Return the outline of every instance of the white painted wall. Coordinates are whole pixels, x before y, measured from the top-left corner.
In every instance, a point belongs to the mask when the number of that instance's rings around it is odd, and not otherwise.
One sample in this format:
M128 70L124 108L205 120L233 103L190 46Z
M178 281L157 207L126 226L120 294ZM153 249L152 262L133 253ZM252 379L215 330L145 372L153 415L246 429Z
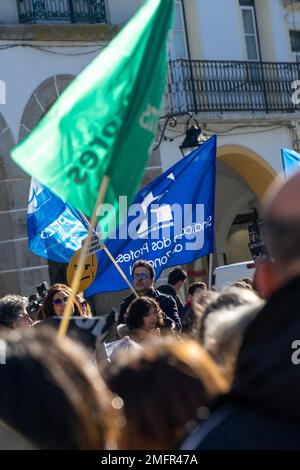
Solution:
M228 254L227 238L233 222L237 214L250 213L249 204L250 201L256 201L257 207L260 206L254 194L240 177L229 168L226 165L218 163L217 168L216 202L215 226L216 255L218 264L222 265L224 261L223 254L224 253ZM238 261L243 261L248 258L241 257Z
M291 53L289 35L289 28L286 22L287 15L288 15L287 11L283 6L283 2L280 0L261 0L256 1L257 19L258 26L261 43L262 59L266 61L272 61L283 62L292 60Z
M6 104L0 106L0 112L6 120L13 133L16 140L18 140L20 125L23 112L34 90L45 80L56 75L67 74L76 75L86 67L93 59L104 45L95 44L88 47L56 48L48 48L50 51L65 55L58 55L41 51L33 47L18 47L5 50L0 50L0 80L4 81L6 85ZM82 54L84 51L86 55L73 55L77 53ZM90 51L95 51L98 47L99 51L88 53ZM47 45L42 46L47 49Z
M256 127L245 127L237 129L226 135L218 135L218 130L224 130L224 124L220 123L213 126L208 124L209 129L215 129L218 136L218 147L225 145L239 145L257 153L273 168L276 173L282 173L282 166L280 150L283 147L292 148L292 142L293 138L290 130L284 126L270 131L266 128ZM161 154L162 166L164 171L181 159L182 157L179 147L184 137L176 138L173 142L163 142L160 147ZM169 136L174 135L169 132ZM232 127L238 124L232 124Z
M270 9L270 5L268 1L265 0L261 1L262 0L255 2L257 17L257 27L259 35L261 51L261 59L264 61L273 61L275 56L275 51L272 34L272 29L270 24L270 15L271 17ZM264 26L269 23L269 28Z
M18 17L18 13L17 4L16 0L1 0L0 3L0 24L14 24L19 22Z
M187 29L192 59L213 60L247 60L243 26L241 11L238 0L184 0L187 24ZM292 60L290 49L289 29L300 29L300 13L293 14L284 9L282 0L256 0L257 23L261 46L262 59L266 61L288 61Z
M193 1L190 6L189 0L185 0L187 16L192 25L195 21L200 25L197 27L193 25L190 30L191 35L189 39L191 45L195 42L199 42L201 49L201 57L193 56L193 58L200 58L204 60L244 60L244 46L242 41L241 18L237 0L208 0L199 0ZM197 48L192 47L193 53L197 52Z
M240 176L223 163L217 162L216 208L215 219L215 231L216 261L217 265L223 265L223 253L228 254L228 250L227 239L233 222L237 214L248 213L252 211L249 208L249 203L254 201L257 208L259 208L259 202L254 194ZM183 158L178 147L183 139L179 139L169 143L163 143L160 148L163 167L164 172L173 164ZM253 136L251 142L248 139L248 147L254 149L255 137ZM241 246L241 253L247 252L247 247ZM220 137L218 142L220 146L224 144L224 140ZM230 144L237 143L232 137ZM241 258L239 261L245 260L247 258ZM280 162L280 154L277 161ZM278 147L275 152L278 154Z
M282 173L282 166L280 150L283 147L292 148L292 135L290 130L285 127L269 131L265 128L258 127L249 129L251 128L247 128L236 130L231 133L237 132L241 135L234 135L218 136L218 146L235 144L238 145L243 146L257 153L274 169L276 173Z

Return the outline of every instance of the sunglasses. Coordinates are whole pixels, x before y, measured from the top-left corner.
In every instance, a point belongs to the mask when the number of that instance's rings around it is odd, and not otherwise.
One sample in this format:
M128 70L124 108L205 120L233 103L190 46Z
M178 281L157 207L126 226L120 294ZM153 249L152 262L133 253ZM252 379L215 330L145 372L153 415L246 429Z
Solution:
M66 304L68 300L68 297L64 297L64 298L61 299L61 298L53 300L53 305L59 305L63 303Z
M145 273L140 273L142 274L135 273L137 274L133 274L133 279L135 280L139 279L143 279L144 280L149 279L149 275Z

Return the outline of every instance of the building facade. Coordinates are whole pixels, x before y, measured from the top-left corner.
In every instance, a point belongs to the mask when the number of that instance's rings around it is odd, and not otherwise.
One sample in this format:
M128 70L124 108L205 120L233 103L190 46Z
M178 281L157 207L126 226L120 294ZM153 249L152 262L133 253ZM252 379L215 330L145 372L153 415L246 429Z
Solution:
M167 126L161 145L153 154L145 174L144 185L182 158L179 147L184 137L189 111L206 136L216 133L218 138L216 221L216 250L213 263L217 265L249 259L247 224L255 207L259 212L261 198L271 182L282 170L280 151L282 147L299 149L300 127L300 108L296 103L300 64L300 1L292 0L175 0L175 17L169 45L170 62L162 117L161 127L169 116L176 116L177 127ZM42 0L1 0L0 5L0 221L2 229L0 233L0 295L13 291L28 294L33 292L35 285L48 278L48 262L30 253L27 247L26 218L29 179L9 158L9 150L30 132L72 79L91 61L141 5L144 0ZM199 260L189 269L196 274L207 268L206 260Z

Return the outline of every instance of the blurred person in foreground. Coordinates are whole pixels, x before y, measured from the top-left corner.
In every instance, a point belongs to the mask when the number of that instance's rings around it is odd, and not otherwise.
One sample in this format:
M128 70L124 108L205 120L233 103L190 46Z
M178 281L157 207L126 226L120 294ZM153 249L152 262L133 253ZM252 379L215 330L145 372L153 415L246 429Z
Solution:
M113 364L104 372L104 377L112 392L120 396L124 403L124 412L126 420L126 424L121 433L118 449L126 450L168 450L175 449L177 444L183 439L187 432L209 416L210 410L218 396L227 392L228 384L212 360L203 348L196 341L177 342L169 338L163 341L159 339L154 343L144 345L144 349L128 351L126 355L120 354Z
M204 307L203 312L201 316L198 333L200 341L204 341L206 330L206 326L211 317L218 313L220 309L226 309L227 311L231 311L243 305L255 305L258 301L260 304L260 299L258 295L253 290L242 287L231 286L225 288L219 293L212 297L211 301Z
M181 449L265 449L295 450L299 448L300 436L300 409L299 405L300 385L299 353L300 325L300 173L298 172L285 182L276 183L270 191L264 207L265 224L270 254L272 261L258 265L255 278L255 287L263 297L267 299L267 303L250 323L245 333L237 362L235 376L232 390L224 404L205 425L197 430L182 444Z
M264 303L259 297L251 304L247 304L232 308L225 306L217 310L207 318L205 332L203 340L203 345L215 361L220 367L227 379L232 383L234 378L236 363L240 347L242 343L244 333L248 325L262 308Z
M108 390L95 367L84 349L68 338L58 339L56 332L49 327L38 330L32 328L23 332L15 330L0 336L1 341L5 343L5 364L0 365L0 419L39 449L54 450L95 450L114 449L121 420L119 411L114 406L114 398Z

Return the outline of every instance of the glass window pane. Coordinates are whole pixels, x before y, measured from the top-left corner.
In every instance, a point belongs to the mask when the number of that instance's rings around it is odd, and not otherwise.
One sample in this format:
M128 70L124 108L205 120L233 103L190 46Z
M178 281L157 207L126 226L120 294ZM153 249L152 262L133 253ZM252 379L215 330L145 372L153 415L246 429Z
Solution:
M246 44L247 54L248 60L258 60L258 55L255 38L254 36L246 36Z
M241 6L254 6L254 0L239 0L240 7Z
M173 34L173 40L175 56L177 58L186 58L187 56L186 48L185 46L184 37L183 33L178 31L174 31Z
M176 29L183 29L183 24L182 20L181 9L179 3L176 2L175 4L174 11L173 28Z
M290 36L291 48L292 52L300 52L300 31L290 31Z
M254 34L255 32L253 20L252 11L243 9L242 12L243 16L244 30L246 34Z

